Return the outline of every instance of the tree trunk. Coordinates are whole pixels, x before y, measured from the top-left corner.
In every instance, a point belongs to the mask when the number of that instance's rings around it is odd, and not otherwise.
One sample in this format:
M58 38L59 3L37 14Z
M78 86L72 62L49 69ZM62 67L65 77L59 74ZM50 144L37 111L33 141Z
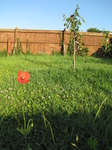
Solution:
M75 37L74 40L74 63L73 61L74 73L75 71L75 57L76 53L75 46Z

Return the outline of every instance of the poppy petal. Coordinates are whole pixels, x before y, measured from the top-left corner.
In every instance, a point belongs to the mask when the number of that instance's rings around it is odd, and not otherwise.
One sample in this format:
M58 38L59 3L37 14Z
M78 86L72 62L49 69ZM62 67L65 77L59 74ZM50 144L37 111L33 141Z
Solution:
M23 84L27 84L29 82L30 74L27 72L22 72L21 69L18 73L18 78L17 79L19 83Z
M18 77L21 76L22 76L22 72L21 69L18 73Z

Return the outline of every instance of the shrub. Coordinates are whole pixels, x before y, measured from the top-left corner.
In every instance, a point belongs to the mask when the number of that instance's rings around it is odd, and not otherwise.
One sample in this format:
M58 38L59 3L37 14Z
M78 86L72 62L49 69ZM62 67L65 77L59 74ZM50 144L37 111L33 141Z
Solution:
M15 49L15 54L19 54L23 53L23 50L21 42L19 38L17 38L17 45Z
M83 56L87 56L89 51L89 49L88 48L84 46L83 48L79 48L78 51L78 55Z
M103 56L106 57L112 57L112 38L111 36L109 40L109 32L107 31L108 32L104 32L103 35L103 42L101 46L103 52Z
M77 53L76 54L81 56L85 56L88 55L89 49L88 48L84 46L84 43L82 39L82 36L80 35L79 43L77 45L76 50L77 48ZM73 55L74 53L74 38L72 37L70 37L70 40L68 45L67 54L69 55Z
M61 55L63 53L61 51L57 52L54 50L52 51L52 55Z
M92 32L99 33L100 32L99 29L95 28L90 28L86 30L88 31L86 32Z
M9 55L8 54L7 49L5 47L4 50L0 52L0 55L1 57Z

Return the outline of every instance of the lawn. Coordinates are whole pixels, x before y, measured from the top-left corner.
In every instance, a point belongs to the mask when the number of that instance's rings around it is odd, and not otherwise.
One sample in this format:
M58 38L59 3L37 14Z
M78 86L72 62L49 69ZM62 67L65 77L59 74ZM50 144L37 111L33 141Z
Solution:
M60 56L54 55L50 56L46 55L14 55L16 56L4 57L0 57L0 149L3 150L75 150L112 150L112 59L102 58L87 57L83 58L78 56L76 58L76 69L75 74L72 68L73 57L69 56ZM26 71L30 72L30 80L28 84L22 84L18 83L17 78L18 72L19 70Z

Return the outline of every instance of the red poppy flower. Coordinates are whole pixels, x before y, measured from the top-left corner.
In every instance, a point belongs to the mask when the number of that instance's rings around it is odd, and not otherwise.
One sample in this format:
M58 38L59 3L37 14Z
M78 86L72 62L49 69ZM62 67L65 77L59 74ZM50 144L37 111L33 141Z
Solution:
M27 84L29 82L30 74L27 72L22 72L21 69L18 73L18 78L17 79L20 84Z

